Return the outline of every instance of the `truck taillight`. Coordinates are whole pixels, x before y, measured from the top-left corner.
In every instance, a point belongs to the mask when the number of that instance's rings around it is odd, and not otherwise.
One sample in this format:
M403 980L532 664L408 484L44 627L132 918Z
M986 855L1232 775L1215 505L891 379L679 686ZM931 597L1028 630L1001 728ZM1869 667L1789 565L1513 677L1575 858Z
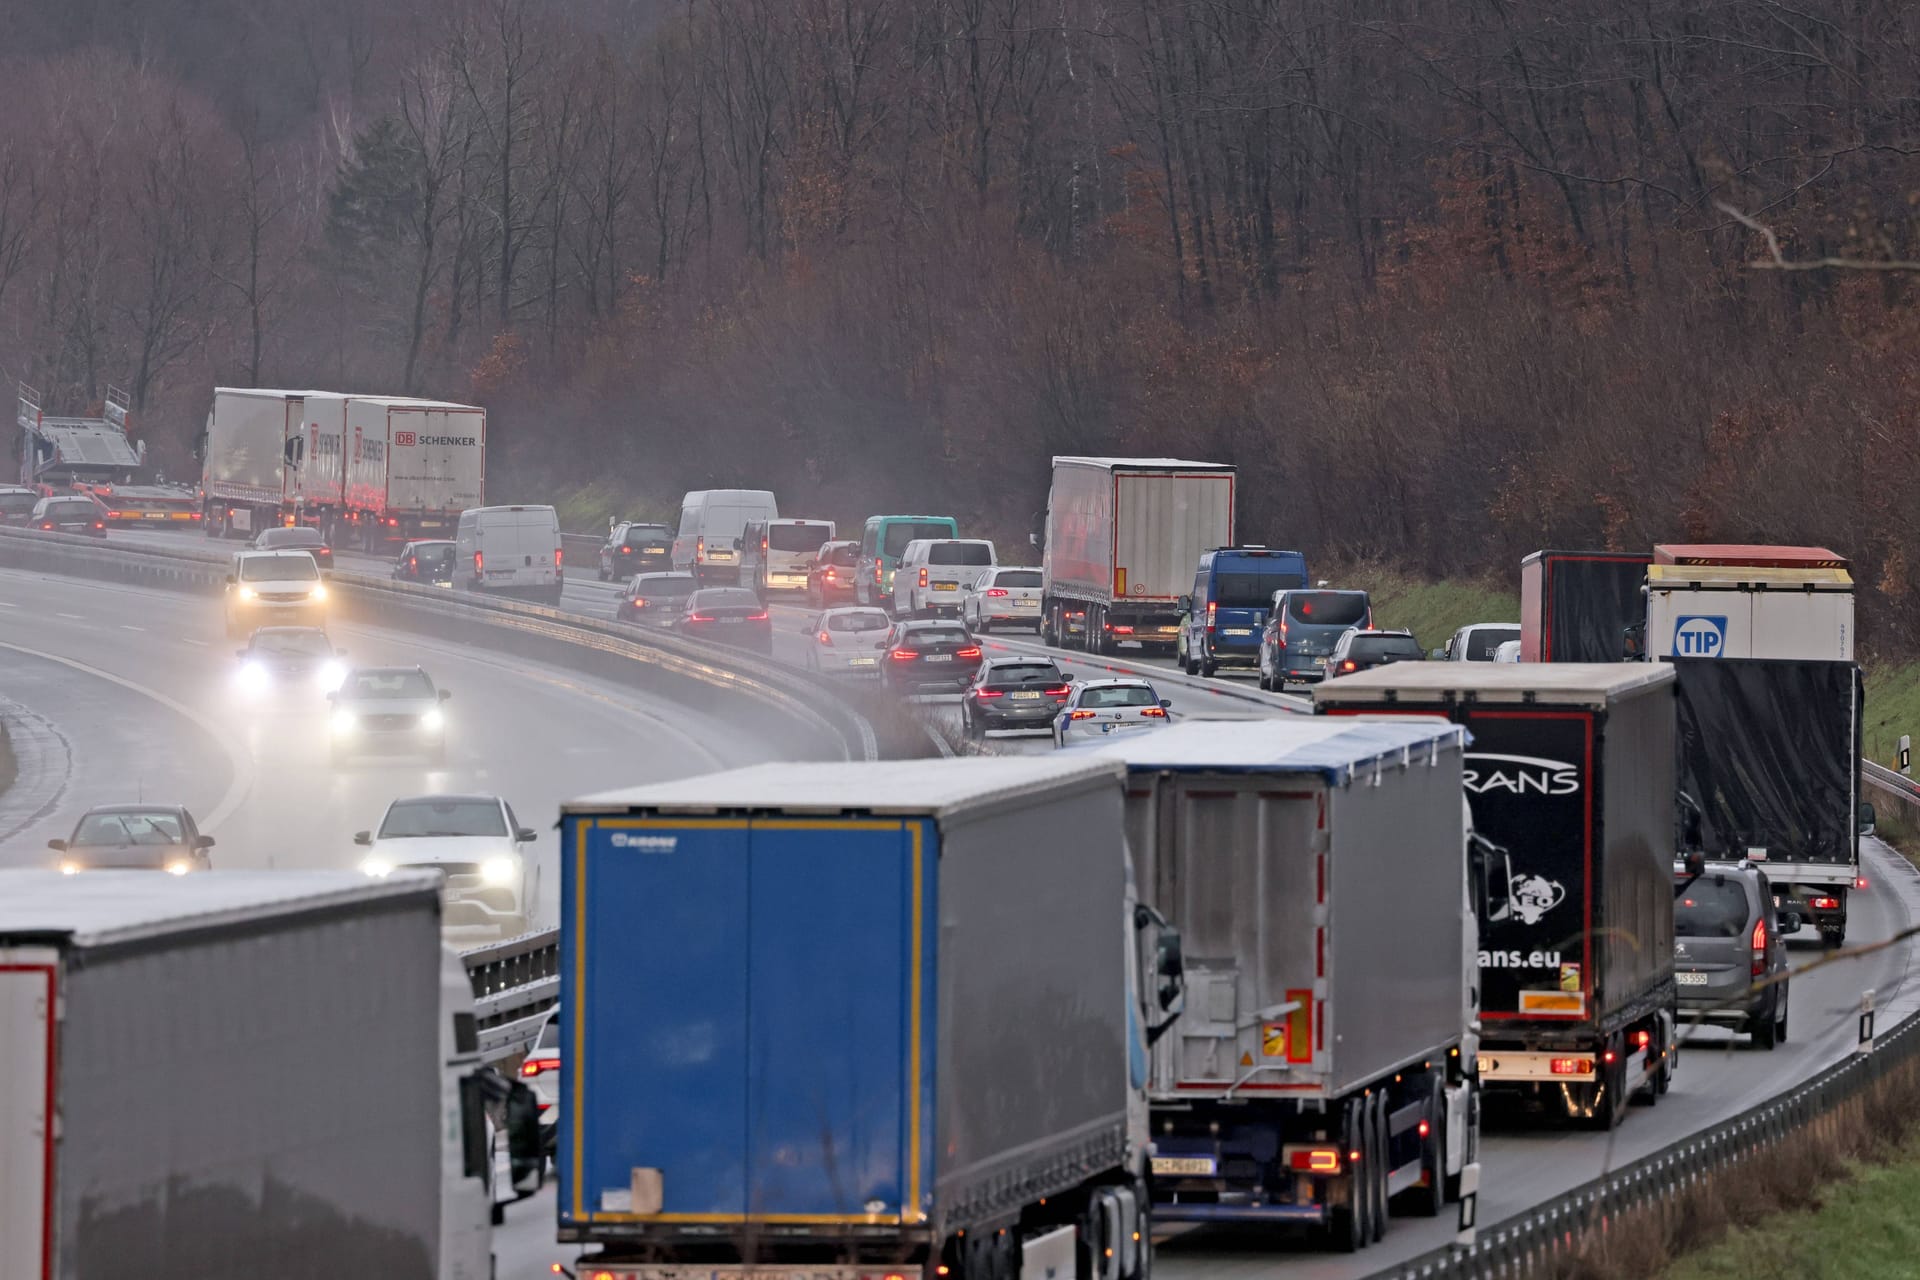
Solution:
M1839 907L1839 899L1832 897L1820 896L1809 899L1809 905L1813 908L1819 910L1833 910Z
M556 548L554 552L554 564L557 570L562 567L564 552L564 548Z
M1868 882L1866 877L1862 876L1855 879L1853 887L1857 890L1864 890L1868 888Z
M1291 1171L1325 1175L1336 1174L1341 1171L1341 1151L1336 1147L1298 1147L1290 1146L1285 1149L1286 1165Z
M1553 1075L1581 1075L1591 1073L1594 1068L1594 1061L1590 1058L1578 1058L1569 1057L1551 1059L1550 1070Z

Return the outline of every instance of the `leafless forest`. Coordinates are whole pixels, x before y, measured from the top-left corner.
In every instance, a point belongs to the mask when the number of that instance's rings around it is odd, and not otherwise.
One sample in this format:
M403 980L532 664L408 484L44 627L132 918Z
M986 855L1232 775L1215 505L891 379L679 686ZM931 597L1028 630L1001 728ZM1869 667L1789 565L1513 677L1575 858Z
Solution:
M1543 544L1636 544L1682 536L1826 541L1854 553L1882 618L1920 621L1908 543L1917 504L1914 279L1897 273L1754 271L1764 246L1721 202L1775 227L1789 256L1920 257L1920 7L1894 0L1015 0L140 0L7 3L7 110L0 120L0 371L45 385L52 403L84 404L112 380L131 386L141 428L177 475L214 382L363 388L477 399L492 409L495 491L555 497L592 483L640 500L707 483L772 484L788 505L830 515L938 507L1003 536L1025 532L1053 452L1173 453L1238 462L1247 534L1339 556L1379 556L1422 572L1478 572Z

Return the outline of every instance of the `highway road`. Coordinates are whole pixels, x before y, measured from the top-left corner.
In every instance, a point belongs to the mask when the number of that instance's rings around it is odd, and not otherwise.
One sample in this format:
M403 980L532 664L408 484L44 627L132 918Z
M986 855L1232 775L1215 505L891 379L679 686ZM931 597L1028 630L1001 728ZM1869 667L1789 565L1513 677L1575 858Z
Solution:
M211 602L63 580L0 575L0 644L0 665L11 674L0 690L59 728L71 754L69 794L8 848L34 848L85 803L108 795L79 793L126 778L173 789L200 812L219 813L217 857L251 860L245 865L352 865L351 831L372 824L386 798L410 791L468 787L499 790L544 829L538 858L550 873L551 843L545 828L560 798L599 786L665 777L752 759L754 744L734 741L684 708L668 708L558 672L503 668L482 652L419 648L403 637L343 628L342 639L357 658L420 660L457 693L448 710L462 730L447 771L403 767L332 774L319 759L317 731L268 727L234 712L221 701L230 653ZM1788 1043L1767 1053L1721 1031L1691 1034L1671 1093L1653 1110L1635 1108L1612 1135L1575 1131L1496 1109L1484 1142L1481 1222L1493 1223L1753 1105L1852 1052L1861 991L1873 988L1884 1027L1920 1006L1912 944L1828 963L1810 935L1793 949L1795 967L1819 966L1792 979ZM1310 1242L1286 1233L1195 1232L1161 1242L1160 1273L1175 1280L1251 1278L1349 1280L1446 1243L1452 1221L1398 1219L1384 1242L1350 1258L1318 1252ZM1145 669L1182 714L1280 714L1286 706L1242 679L1202 681L1157 662L1054 652L1071 674ZM1920 920L1920 872L1877 842L1868 842L1869 891L1855 896L1850 944L1871 945ZM533 1280L564 1255L551 1241L551 1192L512 1208L498 1238L501 1280ZM616 588L576 577L569 581L563 608L611 617ZM799 659L799 610L776 608L778 656ZM992 750L1047 750L1045 737L993 736ZM985 643L1008 652L1038 651L1035 640L994 636ZM958 729L950 698L923 704L927 715ZM113 535L207 547L202 537ZM0 807L0 833L17 816Z

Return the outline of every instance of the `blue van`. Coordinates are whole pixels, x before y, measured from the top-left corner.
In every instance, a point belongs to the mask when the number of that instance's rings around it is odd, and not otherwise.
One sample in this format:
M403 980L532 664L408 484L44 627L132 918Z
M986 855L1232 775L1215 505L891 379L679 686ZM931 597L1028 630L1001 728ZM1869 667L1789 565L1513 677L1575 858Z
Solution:
M1276 593L1264 631L1257 661L1260 688L1281 692L1287 683L1312 683L1324 678L1329 658L1344 632L1351 628L1369 629L1372 625L1370 598L1365 590L1299 589Z
M1212 676L1221 665L1257 665L1261 637L1275 593L1308 586L1307 564L1301 552L1252 547L1233 547L1208 551L1199 558L1192 594L1180 601L1184 616L1180 644L1182 664L1188 673Z

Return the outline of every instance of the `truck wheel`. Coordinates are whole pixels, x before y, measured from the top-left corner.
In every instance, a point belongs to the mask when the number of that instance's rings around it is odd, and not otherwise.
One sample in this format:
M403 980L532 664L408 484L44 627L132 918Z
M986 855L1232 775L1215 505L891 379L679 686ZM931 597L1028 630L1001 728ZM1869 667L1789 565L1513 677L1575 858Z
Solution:
M1445 1091L1442 1083L1435 1081L1431 1089L1428 1107L1430 1130L1428 1137L1423 1140L1422 1165L1424 1184L1406 1193L1410 1209L1418 1217L1435 1217L1439 1215L1445 1203L1447 1181L1445 1172L1447 1135L1446 1130L1447 1116Z
M1327 1231L1331 1247L1338 1252L1353 1253L1364 1247L1370 1238L1367 1213L1369 1169L1350 1169L1347 1175L1347 1199L1345 1205L1335 1205L1329 1213ZM1350 1100L1345 1109L1345 1120L1342 1126L1342 1142L1347 1151L1362 1149L1362 1141L1365 1131L1362 1103Z
M1843 921L1836 925L1820 925L1821 941L1823 948L1831 950L1840 948L1844 944L1845 936L1845 922Z
M1373 1095L1371 1117L1373 1127L1371 1153L1373 1166L1370 1181L1373 1187L1373 1217L1371 1238L1376 1244L1384 1239L1388 1227L1390 1210L1389 1203L1389 1125L1386 1094L1384 1090Z

